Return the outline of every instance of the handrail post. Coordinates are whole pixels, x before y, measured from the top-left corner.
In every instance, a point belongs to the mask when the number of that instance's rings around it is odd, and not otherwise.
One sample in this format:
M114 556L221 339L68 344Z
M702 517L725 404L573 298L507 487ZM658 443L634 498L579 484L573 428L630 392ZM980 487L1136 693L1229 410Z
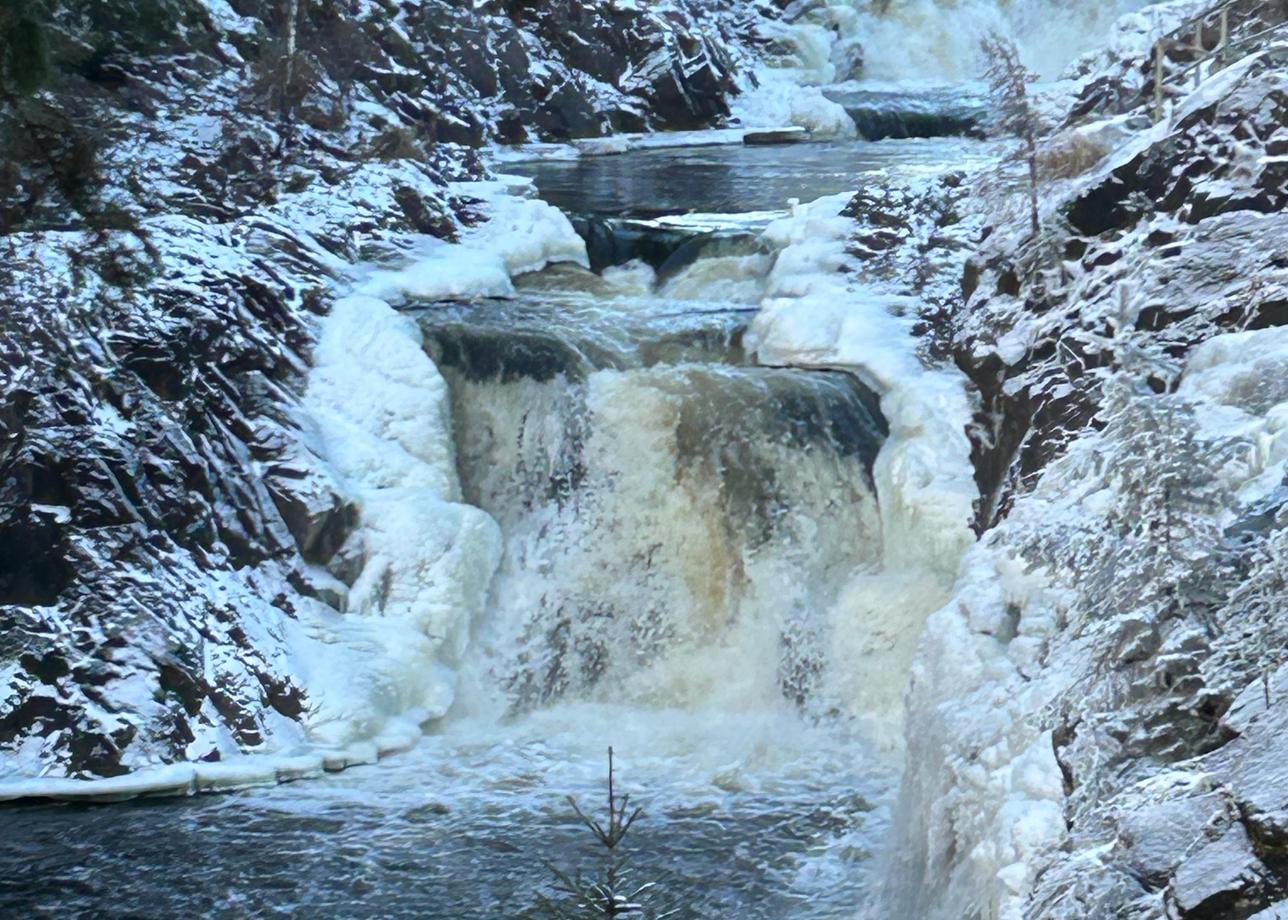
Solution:
M1204 43L1204 20L1200 17L1196 24L1193 42L1193 49L1197 57L1197 60L1194 66L1195 74L1195 88L1201 84L1202 76L1202 66L1206 55L1206 51Z

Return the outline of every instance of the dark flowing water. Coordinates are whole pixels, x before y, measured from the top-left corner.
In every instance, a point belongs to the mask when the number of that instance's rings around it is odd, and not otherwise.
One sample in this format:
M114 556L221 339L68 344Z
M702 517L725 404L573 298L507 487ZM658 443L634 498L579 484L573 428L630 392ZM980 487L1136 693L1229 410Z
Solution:
M605 707L575 706L533 716L522 727L462 724L397 758L311 781L188 800L158 799L94 806L7 807L0 844L0 917L408 917L471 920L520 917L555 877L545 863L594 876L603 860L563 797L570 794L602 819L606 757L596 736L619 741L617 786L647 810L627 837L626 858L634 879L658 882L659 901L680 907L680 917L847 918L863 886L861 868L882 819L858 790L881 788L872 775L857 769L855 750L803 727L789 714L774 718L659 711L646 716ZM614 728L625 719L635 726L629 733Z
M931 140L890 140L874 143L858 141L814 143L762 147L738 145L633 151L627 154L585 157L570 161L551 160L508 165L507 170L533 178L543 199L571 213L607 217L649 216L673 213L729 213L782 210L792 198L805 202L879 181L892 171L908 177L923 169L941 172L946 162L980 156L982 144L963 138L938 138Z

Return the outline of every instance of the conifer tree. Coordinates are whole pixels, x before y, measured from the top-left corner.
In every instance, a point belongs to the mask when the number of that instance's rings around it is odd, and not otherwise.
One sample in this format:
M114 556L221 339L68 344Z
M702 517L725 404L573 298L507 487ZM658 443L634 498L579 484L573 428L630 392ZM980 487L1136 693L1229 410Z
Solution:
M573 797L566 799L580 821L593 835L604 856L604 867L598 877L587 878L579 872L571 875L547 862L555 878L556 899L539 896L537 912L528 916L557 920L592 920L605 917L628 917L634 920L665 920L676 915L676 911L665 909L653 903L656 892L654 883L633 884L622 844L631 827L643 813L643 808L630 809L630 795L617 795L614 784L613 750L610 746L608 781L608 821L603 823L584 812Z
M47 38L44 28L31 9L31 4L15 0L0 9L0 98L7 100L14 96L27 95L39 89L49 78L51 73Z
M1177 389L1182 365L1155 333L1140 328L1127 288L1121 290L1119 314L1101 343L1114 362L1101 371L1101 406L1096 422L1102 429L1097 449L1079 457L1079 475L1088 491L1088 515L1065 526L1046 527L1042 538L1029 548L1031 557L1058 560L1088 606L1074 613L1088 620L1135 611L1154 625L1173 618L1195 619L1211 637L1214 630L1212 612L1226 586L1229 558L1223 547L1222 510L1233 502L1219 474L1227 452L1238 448L1238 443L1215 442L1203 436L1193 404Z
M982 40L982 48L987 60L985 75L989 83L991 100L994 106L993 129L998 135L1019 138L1020 146L1013 156L1027 167L1027 188L1032 233L1036 236L1040 231L1038 173L1038 140L1042 132L1041 118L1034 106L1028 88L1039 78L1024 65L1014 41L998 33L994 33Z

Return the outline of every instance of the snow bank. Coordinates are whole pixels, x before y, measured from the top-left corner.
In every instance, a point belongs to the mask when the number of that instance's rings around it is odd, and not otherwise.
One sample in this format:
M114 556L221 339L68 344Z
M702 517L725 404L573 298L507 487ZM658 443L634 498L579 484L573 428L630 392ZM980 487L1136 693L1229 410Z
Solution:
M843 194L793 208L792 214L769 225L764 237L780 251L767 281L767 294L745 340L761 364L848 369L877 391L891 432L874 465L882 528L881 570L856 574L831 613L834 658L848 663L834 688L861 717L867 736L880 746L895 750L903 745L902 696L924 618L947 599L962 555L974 538L970 526L976 494L965 428L972 417L963 379L955 369L926 367L918 356L911 326L916 304L854 281L852 258L845 251L855 222L839 214L849 199Z
M470 183L455 190L480 199L487 221L467 231L458 245L427 237L420 240L410 265L399 269L374 272L357 287L359 293L385 300L419 299L434 300L513 295L512 277L560 262L572 262L589 267L585 245L561 211L542 201L520 196L531 192L531 186L502 179L491 182Z
M878 459L876 473L883 511L884 537L888 561L928 568L951 578L966 547L972 542L970 523L978 493L974 482L966 429L972 417L963 377L952 367L928 368L918 356L912 332L916 303L857 283L841 270L851 261L844 248L855 224L839 214L849 198L843 194L794 208L793 215L770 225L765 238L782 248L768 280L768 294L747 338L762 363L845 368L857 374L881 396L883 412L891 426L891 436Z
M1288 328L1281 327L1220 335L1200 345L1190 355L1178 392L1197 403L1201 428L1207 436L1240 440L1249 448L1222 470L1239 501L1249 505L1269 495L1288 478Z
M745 126L759 128L776 128L786 126L797 126L805 128L816 138L852 138L857 136L857 129L853 121L841 105L827 98L817 86L802 86L789 80L774 77L772 72L762 78L760 87L747 91L735 99L731 107L732 115Z

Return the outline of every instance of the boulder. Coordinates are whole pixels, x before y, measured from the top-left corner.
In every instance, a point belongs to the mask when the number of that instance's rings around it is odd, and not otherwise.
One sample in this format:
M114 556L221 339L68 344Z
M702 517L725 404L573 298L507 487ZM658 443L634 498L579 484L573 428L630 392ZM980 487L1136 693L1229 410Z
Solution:
M290 531L301 554L306 561L320 565L325 565L346 541L358 521L358 511L355 505L344 496L341 486L327 468L301 445L293 445L282 457L268 466L265 472L265 482L277 508Z
M1272 886L1267 869L1255 853L1251 842L1241 825L1234 824L1224 835L1202 847L1180 865L1167 891L1167 901L1176 916L1182 920L1233 920L1251 915L1261 903Z
M767 146L798 143L809 139L809 133L805 128L793 126L785 128L764 130L750 130L743 135L743 144L750 146Z

